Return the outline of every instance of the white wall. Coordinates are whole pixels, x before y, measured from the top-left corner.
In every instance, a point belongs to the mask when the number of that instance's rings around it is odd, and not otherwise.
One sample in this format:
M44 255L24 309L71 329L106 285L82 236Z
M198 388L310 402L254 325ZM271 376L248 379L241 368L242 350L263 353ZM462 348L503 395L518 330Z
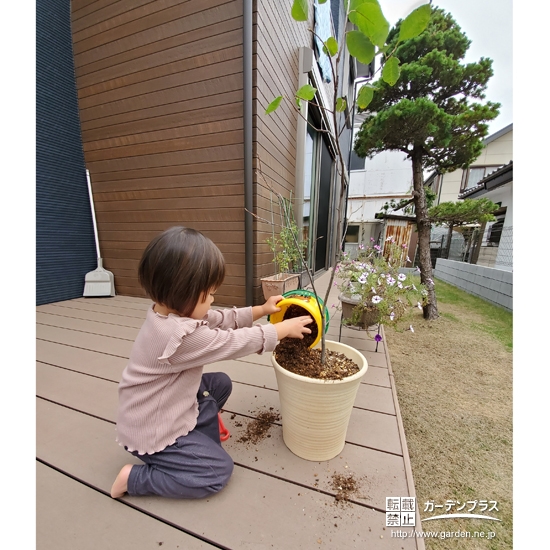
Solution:
M374 215L379 212L384 204L393 198L397 200L406 197L410 197L410 191L412 187L412 168L410 160L403 153L392 151L385 151L375 156L371 159L365 159L365 169L351 171L347 213L348 219L351 223L371 222L375 221Z

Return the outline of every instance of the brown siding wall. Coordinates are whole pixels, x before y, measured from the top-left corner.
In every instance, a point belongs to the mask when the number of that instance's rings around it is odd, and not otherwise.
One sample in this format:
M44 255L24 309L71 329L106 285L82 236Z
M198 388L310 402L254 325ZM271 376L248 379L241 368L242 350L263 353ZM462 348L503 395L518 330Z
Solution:
M144 296L137 280L137 268L144 246L159 232L173 225L186 225L202 231L220 247L227 261L227 277L216 298L220 305L245 305L243 98L243 0L73 0L72 17L75 66L85 160L91 174L102 255L105 267L114 273L117 293ZM313 1L310 0L310 22L297 23L290 17L290 2L254 1L253 86L254 170L262 168L263 176L254 173L254 209L257 216L271 220L270 193L264 186L264 178L287 198L295 187L297 113L287 101L273 115L264 115L265 108L278 94L293 98L298 82L298 48L304 46L312 47ZM254 303L262 302L260 278L273 273L275 269L266 239L271 233L271 225L254 221Z
M254 112L255 146L254 156L255 182L255 205L257 216L271 220L270 194L262 178L256 171L261 169L266 181L287 198L295 187L295 177L297 114L288 101L283 101L279 109L270 115L264 114L267 105L279 94L293 99L298 83L298 49L302 46L312 47L312 40L308 28L313 22L313 11L310 5L310 22L296 23L290 15L290 2L282 4L268 0L257 0L257 7L255 31L254 95L255 99ZM258 278L275 273L275 267L272 261L272 255L265 241L271 234L271 225L257 220L255 224L255 272L258 284L254 289L259 301L261 294ZM275 216L280 213L275 206Z
M144 295L137 281L137 268L144 246L159 232L173 225L186 225L202 231L220 247L227 261L227 277L216 298L218 304L244 305L244 219L242 27L242 0L137 0L113 2L109 0L72 0L72 17L75 66L85 160L91 174L101 250L105 267L114 272L117 293L138 296Z

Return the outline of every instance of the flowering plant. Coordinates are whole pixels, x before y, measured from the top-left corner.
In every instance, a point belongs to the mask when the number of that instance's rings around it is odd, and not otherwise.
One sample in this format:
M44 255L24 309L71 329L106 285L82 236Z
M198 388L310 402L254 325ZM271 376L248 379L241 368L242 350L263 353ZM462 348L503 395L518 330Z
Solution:
M377 323L394 325L399 321L403 321L410 316L416 307L422 309L427 302L428 291L414 275L400 272L400 268L408 261L406 245L399 246L391 236L386 241L383 253L381 247L376 244L366 247L360 244L358 258L352 259L344 252L343 259L337 266L338 288L341 293L341 302L347 299L354 304L351 316L343 320L345 324L365 327ZM375 323L362 321L369 314L374 314Z

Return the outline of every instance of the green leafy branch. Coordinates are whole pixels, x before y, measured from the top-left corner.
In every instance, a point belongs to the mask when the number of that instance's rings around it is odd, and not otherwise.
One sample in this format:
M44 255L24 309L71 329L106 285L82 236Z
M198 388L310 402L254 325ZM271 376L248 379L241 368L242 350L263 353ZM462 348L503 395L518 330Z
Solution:
M344 218L343 203L347 190L346 167L347 155L342 150L339 138L348 122L340 116L348 107L348 99L344 96L339 96L339 85L338 70L343 52L348 51L350 56L365 64L370 64L376 55L384 55L384 61L381 76L384 81L392 86L398 81L400 74L399 60L394 56L398 43L422 34L430 19L432 7L428 4L422 5L408 15L402 25L398 41L388 54L390 46L386 44L390 29L390 25L382 13L378 0L345 0L346 21L349 20L357 29L344 33L345 47L332 36L324 40L317 36L323 45L323 50L329 58L333 79L333 104L329 107L324 107L319 100L317 108L332 114L332 128L314 128L318 131L328 133L335 148L336 170L340 180L339 190L340 194L337 210L336 230L334 234L334 248L337 252L336 262L338 263L342 247ZM299 116L311 125L301 111L301 102L305 101L312 104L318 90L310 84L306 84L297 90L291 103ZM361 109L365 109L373 99L376 88L368 83L362 87L350 106L350 112L354 112L356 105ZM291 17L297 21L309 21L309 0L292 0ZM269 115L277 110L285 97L281 95L271 101L264 112ZM325 304L335 276L333 268L325 299ZM325 355L325 341L323 333L322 342L322 362ZM319 0L319 4L324 4L326 0ZM325 311L320 307L321 317ZM316 36L314 31L309 31Z

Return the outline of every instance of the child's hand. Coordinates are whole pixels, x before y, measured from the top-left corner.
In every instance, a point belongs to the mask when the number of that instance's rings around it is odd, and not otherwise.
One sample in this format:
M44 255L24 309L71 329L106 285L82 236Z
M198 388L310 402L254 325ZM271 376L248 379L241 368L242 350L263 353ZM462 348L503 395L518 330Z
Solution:
M303 339L303 334L311 334L311 329L306 326L314 320L309 316L302 316L300 317L290 318L275 324L274 325L277 331L278 341L286 337Z
M285 298L281 295L276 296L271 296L265 303L262 307L264 312L265 316L278 312L282 309L276 304Z

